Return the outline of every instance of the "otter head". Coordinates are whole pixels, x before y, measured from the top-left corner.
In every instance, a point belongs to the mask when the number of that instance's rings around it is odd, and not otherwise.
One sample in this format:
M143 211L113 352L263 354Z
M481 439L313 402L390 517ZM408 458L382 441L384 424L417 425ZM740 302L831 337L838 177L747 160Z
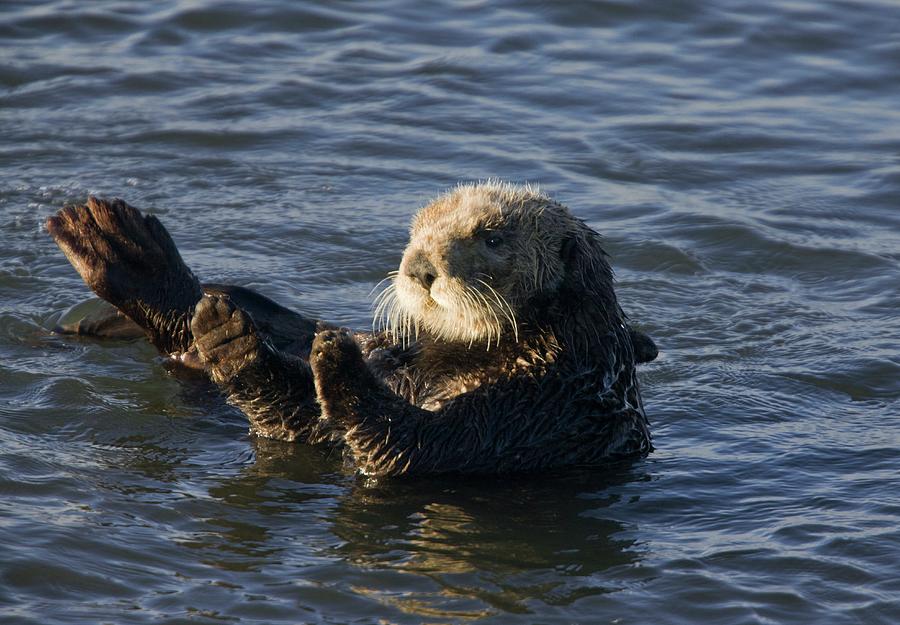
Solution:
M421 209L412 222L409 242L391 284L380 294L375 319L399 338L407 339L422 332L447 342L498 344L505 338L517 339L522 324L529 325L536 310L547 310L547 302L557 302L562 297L578 297L586 280L611 276L596 234L561 205L533 187L494 182L461 185Z

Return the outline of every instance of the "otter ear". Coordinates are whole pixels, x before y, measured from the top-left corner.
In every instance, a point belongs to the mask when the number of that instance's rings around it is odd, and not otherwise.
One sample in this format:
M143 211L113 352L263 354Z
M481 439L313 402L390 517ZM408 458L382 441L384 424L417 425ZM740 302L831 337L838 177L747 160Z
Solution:
M570 285L579 290L591 289L600 290L611 287L612 275L611 268L606 260L606 252L602 249L600 236L581 223L581 228L567 233L561 245L560 252L565 269L566 280L570 281Z
M567 273L579 272L585 269L584 264L588 262L593 251L592 246L593 241L582 232L574 231L566 234L562 242L560 250L560 255Z

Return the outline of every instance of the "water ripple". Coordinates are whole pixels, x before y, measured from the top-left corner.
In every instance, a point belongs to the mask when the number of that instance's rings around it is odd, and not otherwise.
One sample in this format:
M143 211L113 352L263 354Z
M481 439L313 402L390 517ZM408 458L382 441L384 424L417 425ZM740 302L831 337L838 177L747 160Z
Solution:
M900 423L900 212L899 12L891 1L757 2L726 0L453 3L172 0L144 4L56 1L4 3L0 11L5 63L0 68L0 472L0 600L2 616L19 623L146 622L384 622L892 623L897 613L900 505L896 485ZM340 459L316 449L248 438L244 419L209 386L170 375L143 341L109 344L49 335L55 319L89 292L48 238L42 222L62 205L93 194L119 196L160 216L201 279L246 284L288 305L351 326L369 325L371 286L397 265L410 213L451 184L492 176L540 183L606 237L624 310L659 342L662 356L640 372L658 451L622 472L369 484L342 474Z

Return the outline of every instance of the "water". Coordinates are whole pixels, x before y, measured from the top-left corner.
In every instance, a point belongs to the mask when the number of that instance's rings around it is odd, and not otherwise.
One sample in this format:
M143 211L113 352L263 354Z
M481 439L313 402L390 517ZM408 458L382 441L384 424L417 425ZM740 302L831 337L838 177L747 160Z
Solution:
M788 1L419 2L19 2L6 0L0 10L0 619L4 623L368 623L875 624L900 622L900 7L893 1ZM357 328L369 324L369 290L398 262L411 212L449 185L490 176L538 183L607 236L625 309L663 348L660 359L641 371L657 452L615 474L571 472L539 477L365 482L342 473L336 459L306 447L250 439L243 418L206 386L170 377L147 344L64 339L47 332L61 312L88 292L41 225L61 205L93 193L119 196L160 216L201 278L251 286L287 305Z

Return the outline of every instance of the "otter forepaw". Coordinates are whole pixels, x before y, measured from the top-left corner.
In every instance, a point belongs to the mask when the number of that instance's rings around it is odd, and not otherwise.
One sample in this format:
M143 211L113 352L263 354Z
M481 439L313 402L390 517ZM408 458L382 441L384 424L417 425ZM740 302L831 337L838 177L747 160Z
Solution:
M241 371L249 365L257 362L265 356L265 347L250 317L225 297L206 295L196 305L191 323L191 331L194 337L194 346L201 361L208 370L214 381L220 384L229 382Z
M365 363L360 349L352 334L346 330L325 330L318 333L313 342L310 359L317 395L324 417L336 420L346 426L351 425L361 417L357 410L365 399L377 392L377 382Z
M311 348L310 363L316 376L333 380L337 377L344 378L367 369L359 347L351 332L345 329L320 331L315 337Z

